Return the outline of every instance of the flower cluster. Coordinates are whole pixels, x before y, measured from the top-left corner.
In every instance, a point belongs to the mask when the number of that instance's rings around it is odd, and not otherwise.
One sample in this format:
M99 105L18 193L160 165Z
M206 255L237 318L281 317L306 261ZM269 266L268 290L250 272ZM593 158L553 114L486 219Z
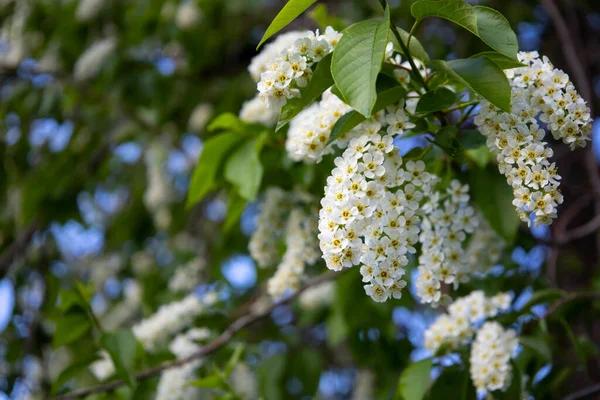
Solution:
M184 292L192 290L195 287L202 281L203 275L206 269L206 262L204 258L196 257L186 263L179 266L169 281L168 286L170 291L175 292Z
M440 315L436 320L425 332L425 347L435 353L439 349L443 346L453 349L462 344L466 344L472 337L474 333L474 325L484 319L496 316L499 312L509 310L511 299L510 295L506 293L502 293L492 297L486 297L482 291L474 291L469 295L455 300L448 308L448 313Z
M261 211L257 219L256 227L249 242L249 251L251 256L257 263L259 267L263 268L273 265L277 262L279 256L278 249L278 241L282 234L285 228L285 220L288 209L288 201L286 192L276 187L272 187L265 190L264 198L261 204Z
M196 295L191 294L180 300L161 306L155 314L135 325L132 329L136 337L147 351L154 351L167 341L170 337L191 324L194 319L208 310L211 306L215 304L217 298L215 293L206 293L201 301Z
M148 184L144 196L144 203L153 216L156 226L161 229L167 229L171 221L171 216L168 208L173 199L173 191L166 172L164 168L164 164L168 155L168 150L160 141L155 141L150 146L145 156L145 161L147 169L147 180Z
M471 378L477 390L482 391L506 390L510 385L512 378L512 368L509 361L513 357L518 344L515 331L511 329L506 330L497 322L493 321L491 322L486 322L479 330L471 348L470 361L470 370Z
M162 374L157 387L156 400L191 400L203 397L200 389L199 389L188 384L195 379L196 371L203 360L198 359L178 367L165 370ZM202 328L194 328L176 337L169 346L170 351L178 358L185 358L202 349L196 341L206 340L210 335L210 331Z
M465 259L467 270L467 278L474 274L484 274L499 261L503 252L507 245L506 241L494 230L480 212L476 212L475 218L479 221L478 225L471 236L465 252L466 256Z
M257 85L259 96L269 106L281 107L291 98L298 97L300 93L299 88L305 87L310 79L313 72L311 68L313 64L319 61L333 51L342 35L328 26L324 34L320 35L318 30L314 33L309 31L305 36L294 41L293 45L286 50L282 51L273 59L267 63L266 70L260 74L260 80Z
M439 192L436 193L424 207L425 213L421 227L421 233L418 240L422 243L422 252L419 258L419 275L416 282L417 293L423 303L438 303L441 298L441 283L454 284L455 288L468 279L466 254L463 245L468 235L473 233L479 222L474 209L468 205L470 199L468 185L463 185L457 180L452 180L450 186L446 189L447 198L441 202Z
M549 225L556 217L557 206L564 200L558 188L560 179L555 164L548 161L554 152L542 141L546 132L538 126L538 119L546 124L555 140L561 140L573 149L585 146L590 136L592 119L585 102L578 94L566 74L553 66L545 56L541 60L536 52L527 53L521 52L518 58L528 66L507 71L512 90L511 113L505 113L485 100L481 102L481 109L474 122L486 137L488 146L497 157L499 169L506 177L514 192L514 204L521 219L528 223L533 214L536 226L542 224Z
M328 143L332 129L339 118L353 109L341 100L328 89L323 93L322 100L318 103L314 103L306 108L290 121L286 145L286 149L290 157L296 161L320 162L323 155L333 153L332 145ZM342 148L346 143L337 140L334 142L338 147Z
M376 301L383 302L391 297L400 298L402 289L407 283L402 279L408 260L407 254L416 252L414 245L418 243L421 205L431 195L438 178L425 171L425 163L409 161L403 166L403 162L392 142L395 134L403 131L391 123L388 129L388 135L380 136L381 124L375 121L368 121L358 126L363 134L352 139L342 156L335 159L336 167L328 178L319 218L320 246L328 268L334 270L360 265L360 272L363 277L366 293Z
M263 101L259 97L255 97L243 103L242 107L239 114L239 118L243 121L250 123L255 123L264 125L270 127L275 125L278 119L280 111L280 107L267 107Z
M286 250L279 265L274 275L268 282L268 293L275 298L281 297L288 289L298 289L304 274L305 265L312 265L318 260L320 255L316 238L316 210L312 213L306 213L299 207L295 207L290 213L285 233Z

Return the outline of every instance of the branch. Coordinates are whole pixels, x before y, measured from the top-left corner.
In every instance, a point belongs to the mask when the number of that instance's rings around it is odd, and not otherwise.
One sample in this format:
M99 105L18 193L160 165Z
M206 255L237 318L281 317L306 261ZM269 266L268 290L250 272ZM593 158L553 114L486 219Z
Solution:
M585 388L573 393L566 396L563 400L577 400L587 398L599 392L600 392L600 383Z
M203 358L211 354L228 343L236 333L264 318L271 314L274 309L280 306L291 302L303 292L309 288L333 279L340 275L340 272L331 271L312 279L288 297L278 302L274 302L273 304L261 311L244 315L233 322L221 335L198 351L187 357L166 362L159 365L140 372L134 375L134 380L139 381L144 380L159 375L165 370L185 365L189 363ZM92 394L112 391L126 384L124 380L118 380L93 387L76 390L70 393L52 398L51 400L64 400L77 399Z
M33 222L22 232L18 236L0 256L0 279L7 275L10 267L17 257L23 253L28 247L35 233L39 229L38 222Z

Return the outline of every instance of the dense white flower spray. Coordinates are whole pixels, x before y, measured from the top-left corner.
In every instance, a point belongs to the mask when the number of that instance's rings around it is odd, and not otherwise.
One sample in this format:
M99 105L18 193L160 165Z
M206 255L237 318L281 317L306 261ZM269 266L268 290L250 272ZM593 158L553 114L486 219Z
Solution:
M472 345L470 357L470 369L471 377L475 387L479 391L483 391L506 390L510 385L512 378L512 368L510 364L510 359L514 357L515 351L518 345L518 341L514 330L510 329L505 330L499 322L491 321L484 324L478 332L475 340Z
M461 345L467 344L474 334L476 324L485 319L496 316L500 312L509 310L511 299L510 294L502 293L492 297L486 297L482 291L475 291L467 296L456 299L448 308L448 313L440 315L436 320L425 332L425 347L435 353L443 346L451 350Z
M362 131L361 135L352 139L341 157L335 158L336 167L328 179L321 205L319 224L319 233L320 246L328 268L334 270L360 265L360 272L363 277L366 293L376 301L383 302L391 297L400 298L402 289L407 283L402 279L408 260L407 254L416 252L414 246L418 241L421 207L422 203L431 196L438 178L424 170L425 166L423 162L408 161L405 165L393 144L393 135L407 128L406 118L400 107L394 114L388 130L388 135L382 136L378 133L381 129L381 123L369 120L355 128Z
M557 215L557 206L563 202L563 198L558 188L560 179L555 164L548 160L554 153L542 140L546 133L538 124L538 119L543 122L556 140L561 140L573 149L585 146L590 137L592 122L590 111L585 102L577 93L567 74L553 66L546 56L540 59L537 52L526 53L521 51L518 58L528 66L506 71L512 88L512 101L510 114L500 110L486 100L481 100L481 109L474 122L486 137L488 146L497 157L499 170L506 176L508 183L512 186L515 198L513 202L521 219L529 224L533 214L536 227L542 224L549 225Z
M329 26L321 36L318 31L305 33L304 37L295 40L292 46L286 50L280 52L277 56L266 63L266 70L260 74L260 80L257 86L260 98L270 107L282 107L288 99L300 96L299 88L305 87L312 76L312 66L333 51L342 35ZM251 66L251 73L257 70Z
M172 292L184 292L192 290L195 287L202 282L203 276L206 270L207 264L205 259L201 257L196 257L191 260L177 267L176 271L169 281L168 286Z
M201 301L195 294L191 294L180 300L161 306L155 314L135 325L132 329L134 334L146 350L152 352L160 348L161 345L165 345L171 337L191 324L195 318L206 312L215 304L217 297L215 293L206 293Z

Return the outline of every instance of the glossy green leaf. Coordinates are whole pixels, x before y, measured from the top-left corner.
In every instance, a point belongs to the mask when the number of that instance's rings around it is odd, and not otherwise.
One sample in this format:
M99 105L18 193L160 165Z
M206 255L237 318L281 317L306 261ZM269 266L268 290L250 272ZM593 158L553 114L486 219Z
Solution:
M195 169L191 181L187 199L187 207L191 207L198 202L213 189L217 174L224 160L234 146L243 140L244 136L236 132L226 132L208 139L205 143L198 164Z
M101 345L109 354L114 364L117 375L126 380L130 386L134 386L135 382L133 375L134 364L137 346L136 337L130 329L119 329L118 331L103 334L100 341Z
M551 362L552 358L552 351L547 341L541 337L535 336L520 336L518 339L520 344L534 351L543 359L547 362Z
M500 67L504 70L516 68L525 67L526 65L505 55L504 54L492 51L488 51L486 52L482 52L474 55L469 58L485 57L490 59Z
M328 143L332 142L366 120L367 118L358 112L353 110L345 114L336 121L329 138ZM400 86L396 86L378 93L376 102L373 108L373 114L383 109L392 104L399 102L406 94L406 90Z
M505 111L510 112L511 96L511 90L510 85L502 69L491 60L485 57L479 57L481 58L461 59L451 61L435 60L429 63L439 72L444 73L464 84L472 90L492 103Z
M433 364L433 358L430 357L411 364L403 371L400 377L395 397L395 400L422 400L424 397L429 385L431 371Z
M318 62L311 78L306 88L300 89L300 97L289 99L281 110L278 122L276 127L276 131L283 127L294 117L304 109L310 105L326 90L333 85L334 82L331 73L331 63L332 55L330 54Z
M417 59L423 62L429 61L430 59L428 54L422 45L417 38L413 35L410 40L409 44L408 49L412 57ZM393 44L395 52L396 51L403 54L404 52L401 47L397 40L396 35L390 35L390 39ZM408 41L409 33L402 28L396 27L398 33L405 45Z
M518 216L512 203L513 199L513 195L511 187L507 184L506 179L492 165L484 169L476 168L472 168L469 173L469 180L471 192L475 202L492 227L496 232L510 243L514 241L521 221Z
M262 38L257 47L257 49L267 40L276 33L282 29L300 15L317 0L289 0L271 23Z
M260 160L260 152L269 134L263 133L257 138L250 139L246 143L233 153L226 163L224 173L225 179L236 187L240 195L247 200L254 201L258 194L262 180L263 172L263 167Z
M227 233L238 223L247 203L247 200L243 198L234 190L232 190L229 195L229 200L227 206L227 215L223 227L223 231Z
M423 95L419 100L417 104L416 111L418 113L429 113L443 110L451 106L455 103L457 98L455 92L443 87L441 87L434 90L428 92Z
M348 28L338 44L333 54L331 69L332 75L337 87L348 104L354 109L366 117L370 117L377 98L376 85L378 75L381 69L388 40L389 26L389 9L387 7L382 21L369 20L358 23Z
M451 21L468 30L480 38L482 41L495 50L513 59L517 59L518 45L517 38L508 21L502 14L495 10L484 6L472 6L462 0L417 0L411 7L411 14L419 21L429 17L440 17Z
M74 313L61 318L56 321L56 330L53 336L53 347L58 347L75 342L77 340L87 333L91 327L91 323L85 313Z
M238 116L232 113L223 113L216 117L208 126L207 130L210 132L223 131L223 130L239 132L244 132L244 123L240 120Z

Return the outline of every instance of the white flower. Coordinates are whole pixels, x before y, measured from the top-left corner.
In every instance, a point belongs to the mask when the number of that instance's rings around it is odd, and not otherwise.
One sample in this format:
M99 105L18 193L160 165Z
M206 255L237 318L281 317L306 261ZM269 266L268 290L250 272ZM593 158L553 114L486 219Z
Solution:
M92 78L98 74L109 57L115 50L117 46L117 40L114 38L107 38L98 41L91 45L79 58L76 62L74 68L74 78L79 81L86 80Z

